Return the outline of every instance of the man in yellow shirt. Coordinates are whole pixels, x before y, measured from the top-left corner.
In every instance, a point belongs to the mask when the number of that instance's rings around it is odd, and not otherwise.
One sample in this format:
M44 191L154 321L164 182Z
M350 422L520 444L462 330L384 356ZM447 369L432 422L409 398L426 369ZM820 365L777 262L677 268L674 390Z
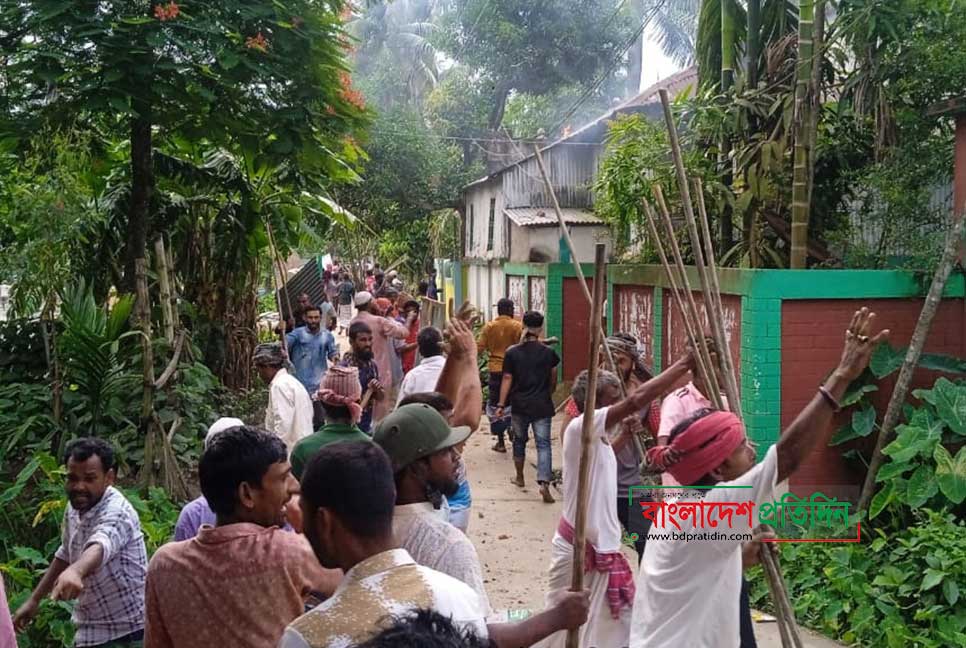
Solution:
M506 350L511 346L519 343L523 332L523 324L514 318L514 302L508 298L501 298L497 304L497 318L484 325L478 340L478 353L488 353L488 397L486 410L490 423L491 433L497 436L497 442L492 449L498 452L506 453L504 434L510 426L510 407L505 408L503 417L497 417L496 413L503 373L503 363Z

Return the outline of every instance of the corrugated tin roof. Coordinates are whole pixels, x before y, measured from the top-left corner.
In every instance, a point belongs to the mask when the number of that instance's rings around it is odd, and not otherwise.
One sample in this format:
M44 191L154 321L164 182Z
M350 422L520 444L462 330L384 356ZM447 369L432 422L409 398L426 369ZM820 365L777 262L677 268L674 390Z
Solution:
M518 226L527 227L558 226L558 221L553 208L527 207L505 209L503 213ZM604 221L587 210L575 208L561 208L566 223L570 225L605 225Z
M697 66L691 66L653 84L635 97L624 103L621 107L628 106L637 106L660 101L659 94L659 89L666 89L672 99L685 90L689 90L692 95L698 86L698 73Z
M647 110L643 107L659 102L659 89L666 88L673 99L687 89L691 95L695 92L698 84L698 73L697 66L691 66L653 84L634 97L623 102L596 119L568 134L542 147L540 152L545 152L549 149L584 135L606 122L614 119L619 115L640 112ZM469 184L464 186L464 190L487 181L520 164L533 157L532 154Z

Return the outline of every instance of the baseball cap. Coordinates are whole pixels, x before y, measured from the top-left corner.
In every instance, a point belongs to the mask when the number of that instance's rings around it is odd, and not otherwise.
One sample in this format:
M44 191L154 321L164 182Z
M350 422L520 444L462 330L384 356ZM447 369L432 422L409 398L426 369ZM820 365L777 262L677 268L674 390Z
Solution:
M373 435L373 441L382 447L392 461L394 472L398 472L416 460L461 443L467 439L471 433L471 429L466 426L451 428L442 415L429 405L422 403L412 403L396 409L376 425Z
M356 307L361 306L367 304L372 301L373 297L371 293L367 291L360 291L355 294L354 301Z

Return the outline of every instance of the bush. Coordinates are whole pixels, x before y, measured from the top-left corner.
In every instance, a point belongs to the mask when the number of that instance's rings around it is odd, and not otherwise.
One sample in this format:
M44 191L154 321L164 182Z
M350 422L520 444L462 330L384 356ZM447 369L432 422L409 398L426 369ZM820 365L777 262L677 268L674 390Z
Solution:
M798 621L850 645L904 648L941 648L966 645L966 606L962 605L960 588L966 569L966 526L951 515L923 509L916 513L917 524L896 532L875 531L875 540L859 544L789 544L782 547L781 557L785 579ZM750 598L755 607L769 607L770 599L764 579L755 577Z

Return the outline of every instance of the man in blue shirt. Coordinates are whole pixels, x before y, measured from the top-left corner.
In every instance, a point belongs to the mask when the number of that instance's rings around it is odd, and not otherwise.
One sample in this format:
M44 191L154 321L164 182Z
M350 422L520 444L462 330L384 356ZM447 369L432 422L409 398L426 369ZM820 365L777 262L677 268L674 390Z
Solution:
M303 313L304 326L299 327L286 335L288 353L295 370L295 376L303 385L311 397L317 393L322 377L326 370L329 361L335 362L338 358L338 349L334 337L331 332L321 329L321 310L315 306L309 306Z

